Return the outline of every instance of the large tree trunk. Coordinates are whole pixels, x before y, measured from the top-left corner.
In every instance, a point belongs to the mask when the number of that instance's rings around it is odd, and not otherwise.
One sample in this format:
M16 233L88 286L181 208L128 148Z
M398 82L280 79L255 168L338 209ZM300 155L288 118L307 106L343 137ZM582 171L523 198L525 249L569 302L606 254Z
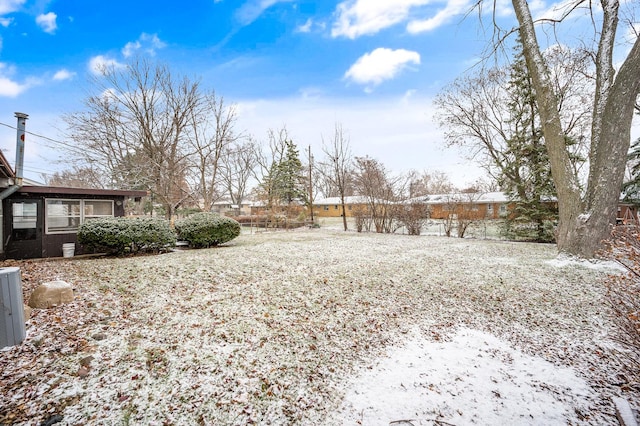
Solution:
M562 129L557 97L550 74L545 62L538 43L532 18L526 0L513 0L513 4L517 18L520 23L520 33L523 45L523 49L528 68L531 75L536 94L543 132L549 156L552 175L557 191L559 215L559 221L556 238L559 250L564 250L573 235L573 225L578 219L582 210L582 204L579 183L571 167L571 163L566 146L564 133Z
M536 93L546 145L548 150L552 174L558 196L559 222L556 236L559 251L586 258L593 258L600 247L601 242L609 235L610 227L615 220L630 140L630 131L635 101L640 89L640 40L636 42L614 81L612 65L612 51L617 24L618 0L603 0L604 18L596 66L597 82L590 156L590 172L585 196L583 202L578 179L572 169L558 110L557 97L536 37L534 25L526 0L512 0L520 28L527 65L531 74Z
M601 114L600 127L596 132L599 140L590 158L591 164L584 211L584 220L577 224L575 237L566 251L590 258L600 247L601 242L609 236L611 227L615 222L631 138L631 127L635 102L640 89L640 39L638 39L609 89L608 97Z

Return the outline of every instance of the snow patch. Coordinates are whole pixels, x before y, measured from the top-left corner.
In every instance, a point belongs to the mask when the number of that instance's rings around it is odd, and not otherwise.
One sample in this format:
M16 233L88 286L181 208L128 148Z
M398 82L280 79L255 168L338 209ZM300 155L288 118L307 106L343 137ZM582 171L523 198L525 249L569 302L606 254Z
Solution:
M616 407L619 416L623 423L623 426L637 426L636 418L629 404L625 399L617 397L612 398L612 399Z
M431 425L436 420L454 424L509 424L528 425L581 423L577 413L585 409L593 395L588 385L569 368L559 367L539 357L532 357L512 348L508 344L492 335L476 330L460 328L450 341L431 341L416 333L404 346L394 348L385 359L350 383L341 409L332 421L341 424L387 425L402 421L416 425Z
M555 258L546 262L548 265L561 268L568 267L581 267L589 269L610 272L619 272L626 273L626 269L621 265L613 261L607 261L595 259L584 259L574 256L569 255L565 253L561 253Z

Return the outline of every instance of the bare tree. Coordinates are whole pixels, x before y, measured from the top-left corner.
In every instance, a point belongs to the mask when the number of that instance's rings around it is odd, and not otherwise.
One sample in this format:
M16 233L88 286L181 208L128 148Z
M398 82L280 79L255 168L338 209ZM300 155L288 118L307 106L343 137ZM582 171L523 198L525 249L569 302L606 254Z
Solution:
M318 161L314 163L314 177L315 175L314 185L316 196L320 196L320 193L325 198L338 196L338 192L329 176L331 175L331 165L325 161Z
M540 169L540 164L531 165L529 160L535 150L522 141L524 132L533 140L540 140L539 130L540 122L535 102L528 90L529 82L523 72L517 73L521 65L518 60L510 66L481 70L474 75L466 75L457 79L449 85L436 97L435 104L439 109L438 117L440 125L446 129L445 136L448 146L456 145L468 147L470 158L476 160L493 180L507 187L525 187L533 172L526 167L535 170ZM545 56L552 69L552 81L559 95L559 113L562 119L562 126L566 140L573 142L566 145L570 153L571 165L577 174L585 161L578 161L584 157L584 141L588 132L590 108L585 100L592 91L593 81L588 74L589 70L588 56L581 50L571 50L565 47L556 47L547 51ZM518 196L523 199L527 198L525 191L519 190Z
M463 238L470 225L483 218L480 214L477 202L483 193L475 192L460 193L444 194L441 201L443 212L442 223L446 237L450 237L455 226L458 238Z
M455 212L457 204L457 200L451 198L451 196L447 194L448 195L444 195L444 199L441 204L442 206L443 214L441 218L441 224L442 222L444 232L446 237L450 237L457 218Z
M356 204L352 210L352 214L357 232L371 232L373 222L371 213L370 212L370 207L366 204Z
M454 188L447 174L441 171L436 171L430 172L424 171L420 173L414 171L410 171L407 176L408 182L408 194L409 198L414 198L432 194L443 194L453 192Z
M467 192L459 194L459 201L456 207L457 217L457 234L459 238L464 238L466 232L470 225L480 220L484 219L484 217L480 215L479 210L478 201L483 194L479 192Z
M348 230L345 200L347 194L352 168L353 160L349 145L349 141L344 132L341 124L335 123L334 136L328 146L323 139L323 151L326 157L325 167L321 167L325 174L325 179L330 183L331 187L335 188L340 199L344 231Z
M233 204L240 205L247 194L249 181L255 173L255 169L257 165L257 158L258 148L256 144L251 138L243 142L238 142L234 145L226 148L222 154L221 161L220 179L228 196Z
M270 129L268 132L268 145L265 149L262 145L260 149L257 153L257 158L256 177L259 182L259 187L258 192L261 199L265 201L267 208L273 213L277 213L281 206L281 198L278 189L279 183L277 179L277 169L285 160L287 153L288 143L291 140L285 125L281 129L277 130Z
M129 64L124 68L104 67L101 74L91 82L96 93L85 100L85 111L71 114L64 117L69 127L69 136L77 146L83 147L81 156L85 163L111 178L111 186L133 186L148 189L154 201L162 204L167 217L171 217L176 208L193 194L186 183L189 151L186 147L189 134L192 113L201 109L202 96L198 82L191 81L187 78L175 78L166 66L159 65L153 66L144 60Z
M51 175L43 175L43 179L47 186L79 188L101 188L103 183L100 175L97 175L95 170L93 168L85 167L79 167L75 166L70 169L54 173Z
M415 199L396 204L393 210L394 220L406 228L408 235L420 235L423 227L429 218L429 206L424 201Z
M616 0L600 0L602 19L597 19L593 11L593 22L600 22L596 37L597 46L595 57L595 93L590 102L592 109L592 121L587 184L583 197L579 178L571 166L571 154L567 145L559 111L560 96L551 76L551 71L537 38L536 25L526 0L511 0L519 25L519 33L523 44L527 67L531 75L541 118L542 128L549 156L553 178L558 195L559 221L557 232L557 243L560 251L591 259L608 236L610 226L614 223L623 180L627 153L629 149L631 124L640 88L640 37L636 34L631 48L616 72L613 65L614 50L620 16L620 2ZM584 0L576 0L566 4L565 17L580 6L595 7L594 3ZM636 2L630 2L629 7L638 7Z
M391 207L396 200L396 190L395 186L398 180L390 176L383 164L376 160L369 157L355 157L354 186L357 192L367 200L368 213L370 216L376 232L380 233L385 232L390 232L392 228L392 216Z
M204 96L199 110L194 109L190 110L191 137L189 141L193 154L191 158L194 164L197 192L202 201L205 211L210 211L215 203L222 195L225 188L221 187L219 177L222 159L223 155L239 137L234 130L236 119L236 110L234 105L229 106L225 104L223 97L218 97L212 92Z

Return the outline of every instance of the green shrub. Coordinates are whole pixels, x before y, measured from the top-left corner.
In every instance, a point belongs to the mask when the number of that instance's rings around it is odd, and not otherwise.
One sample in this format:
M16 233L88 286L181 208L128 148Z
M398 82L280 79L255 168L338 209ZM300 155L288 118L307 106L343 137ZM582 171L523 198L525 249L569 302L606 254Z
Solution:
M84 245L91 250L115 254L147 252L157 252L175 245L176 235L167 221L156 218L139 218L129 219L122 217L115 217L111 218L98 218L88 221L81 225L78 231L78 242Z
M501 230L501 235L508 240L517 241L525 241L545 243L555 242L555 225L553 222L546 220L540 225L525 218L512 218L504 221Z
M240 235L240 224L235 220L217 214L203 212L205 213L197 213L175 222L176 230L180 239L187 241L192 247L199 248L214 246L225 243L235 238Z
M176 234L167 220L157 218L145 217L143 218L127 219L123 218L121 219L129 222L129 227L131 234L131 242L137 251L150 252L157 252L165 249L174 246L176 241Z

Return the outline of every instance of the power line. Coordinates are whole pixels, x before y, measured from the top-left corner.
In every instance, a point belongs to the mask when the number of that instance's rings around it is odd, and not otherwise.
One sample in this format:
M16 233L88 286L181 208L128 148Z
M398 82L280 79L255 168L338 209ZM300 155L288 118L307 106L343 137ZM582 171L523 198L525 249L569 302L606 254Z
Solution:
M42 135L29 131L25 130L25 133L33 136L47 140L54 143L73 148L76 148L68 144L68 143L61 141ZM14 130L18 129L14 126L4 123L0 122L0 125L10 128Z
M75 152L83 155L86 151L75 146L65 142L58 140L42 135L29 131L25 130L26 134L40 138L60 145L67 149ZM0 125L7 127L14 130L18 130L16 127L2 122L0 122Z

